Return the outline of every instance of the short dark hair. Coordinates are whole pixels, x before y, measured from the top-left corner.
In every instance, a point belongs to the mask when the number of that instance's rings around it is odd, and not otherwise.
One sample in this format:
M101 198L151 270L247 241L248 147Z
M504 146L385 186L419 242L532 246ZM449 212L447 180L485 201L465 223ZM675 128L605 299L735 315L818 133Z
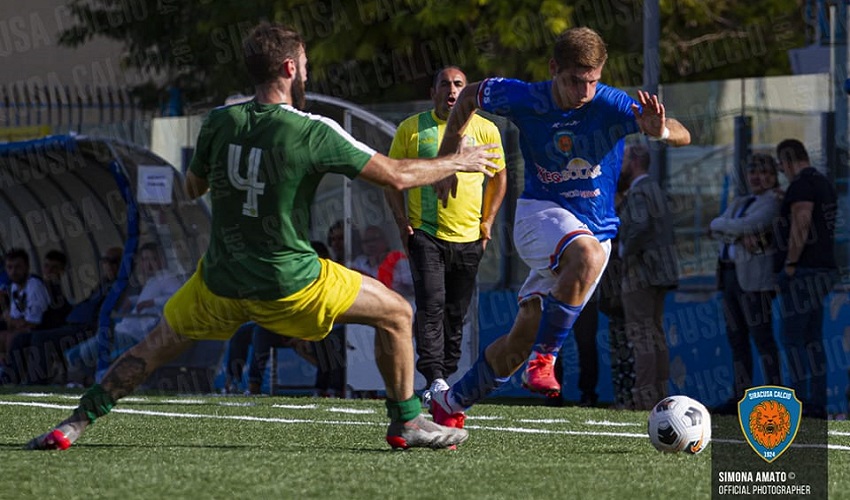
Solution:
M602 67L607 60L607 50L605 42L599 34L591 28L583 27L575 27L562 32L557 38L554 45L553 58L560 69L575 67L594 68Z
M763 153L754 153L749 159L747 165L747 170L766 170L776 174L778 169L776 159L771 155Z
M802 142L796 139L786 139L777 144L776 153L780 162L787 161L791 162L802 161L809 162L809 156L805 147Z
M323 242L317 240L313 240L310 242L314 251L317 253L318 257L326 259L331 259L330 252L328 248Z
M303 39L297 31L276 23L263 22L253 29L251 33L244 39L242 47L244 60L251 80L256 85L272 82L280 75L283 62L288 59L297 60L300 52L305 46Z
M59 263L62 267L62 268L66 267L67 263L67 256L62 252L56 249L48 251L45 255L45 260L50 260Z
M773 185L768 188L774 188L779 185L777 173L778 171L778 167L776 159L772 155L761 153L754 153L749 159L747 166L747 171L768 171L777 177Z
M437 71L434 75L432 83L432 88L436 88L439 82L441 76L446 70L453 69L465 74L459 66L455 65L449 65L444 67L443 67Z
M151 241L143 244L139 249L139 254L144 251L148 251L154 253L158 259L162 260L163 256L159 245L155 242Z
M24 249L20 248L11 248L6 252L5 257L5 261L20 259L24 261L27 266L31 265L30 264L29 255Z
M644 144L638 143L627 146L628 154L637 161L642 170L648 171L650 167L651 159L649 149Z

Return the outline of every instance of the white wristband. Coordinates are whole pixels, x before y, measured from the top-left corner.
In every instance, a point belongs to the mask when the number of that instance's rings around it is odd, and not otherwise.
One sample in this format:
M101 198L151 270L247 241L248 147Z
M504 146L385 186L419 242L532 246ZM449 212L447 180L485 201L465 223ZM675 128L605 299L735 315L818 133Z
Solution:
M653 141L665 141L669 138L670 134L670 132L669 128L665 126L661 135L661 136L657 137L649 136L649 139Z

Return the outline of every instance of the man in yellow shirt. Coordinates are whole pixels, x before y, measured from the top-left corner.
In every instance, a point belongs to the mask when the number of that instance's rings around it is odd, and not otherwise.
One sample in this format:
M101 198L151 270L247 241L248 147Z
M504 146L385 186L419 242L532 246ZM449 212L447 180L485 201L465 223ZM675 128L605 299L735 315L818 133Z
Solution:
M492 122L476 114L464 131L465 145L499 144L498 170L482 190L484 174L460 174L456 196L444 204L438 201L434 189L429 186L407 189L407 210L403 192L386 190L386 197L398 226L402 242L408 252L414 280L416 307L414 331L418 356L417 369L426 379L428 388L423 395L425 401L432 390L447 390L446 379L456 371L461 352L463 322L474 291L479 263L491 234L491 228L505 194L507 179L499 130ZM450 111L467 81L464 73L457 66L449 66L437 73L430 93L435 108L406 118L399 126L389 152L391 159L436 157Z

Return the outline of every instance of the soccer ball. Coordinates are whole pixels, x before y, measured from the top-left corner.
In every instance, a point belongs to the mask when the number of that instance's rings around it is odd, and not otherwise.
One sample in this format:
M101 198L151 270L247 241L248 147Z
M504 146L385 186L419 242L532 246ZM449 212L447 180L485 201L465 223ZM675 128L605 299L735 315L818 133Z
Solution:
M706 448L711 439L711 419L708 410L698 401L682 395L675 395L661 399L650 412L648 419L648 432L650 440L654 447L660 451L670 453L685 452L691 454L697 454Z

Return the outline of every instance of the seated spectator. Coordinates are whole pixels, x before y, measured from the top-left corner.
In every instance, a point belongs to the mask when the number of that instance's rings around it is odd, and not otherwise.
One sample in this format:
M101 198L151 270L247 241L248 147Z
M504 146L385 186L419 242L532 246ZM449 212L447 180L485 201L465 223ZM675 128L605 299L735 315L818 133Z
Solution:
M351 267L380 281L387 287L392 289L412 302L415 296L412 276L408 259L403 251L390 249L383 229L379 226L371 225L366 228L362 245L364 253L353 260Z
M100 278L98 283L84 299L72 307L66 316L64 325L57 328L33 331L30 336L17 336L10 348L10 369L20 382L38 385L60 382L64 383L66 368L62 352L93 336L97 329L99 311L105 298L117 276L121 261L122 251L121 247L113 247L106 250L99 262L100 268Z
M165 260L157 244L152 242L142 245L140 252L140 267L145 280L141 293L135 297L129 297L119 312L120 321L115 325L114 332L115 339L121 336L131 338L138 342L156 325L161 317L162 311L166 302L180 287L182 283L180 279L167 269Z
M46 253L42 263L42 277L50 295L50 304L48 309L44 315L39 329L51 329L64 325L66 317L72 307L71 303L64 295L62 282L64 277L67 265L67 256L62 252L58 250L51 250Z
M138 296L130 296L120 308L113 331L112 350L114 354L123 352L139 342L160 320L163 308L169 297L181 287L181 280L167 269L165 261L158 244L150 242L141 246L138 257L138 263L144 280L144 284ZM94 336L65 352L69 383L82 384L92 376L96 367L98 342L98 336Z
M8 366L8 349L16 337L20 335L29 335L31 331L39 327L50 304L50 296L47 288L42 280L36 276L30 274L30 263L29 256L24 249L14 248L8 251L5 256L5 268L10 280L8 295L10 299L10 305L4 313L6 325L6 329L0 332L0 364L6 373L0 379L9 382Z
M6 330L5 313L8 309L10 304L9 291L9 287L11 283L9 276L5 269L5 260L0 260L0 314L0 331Z

